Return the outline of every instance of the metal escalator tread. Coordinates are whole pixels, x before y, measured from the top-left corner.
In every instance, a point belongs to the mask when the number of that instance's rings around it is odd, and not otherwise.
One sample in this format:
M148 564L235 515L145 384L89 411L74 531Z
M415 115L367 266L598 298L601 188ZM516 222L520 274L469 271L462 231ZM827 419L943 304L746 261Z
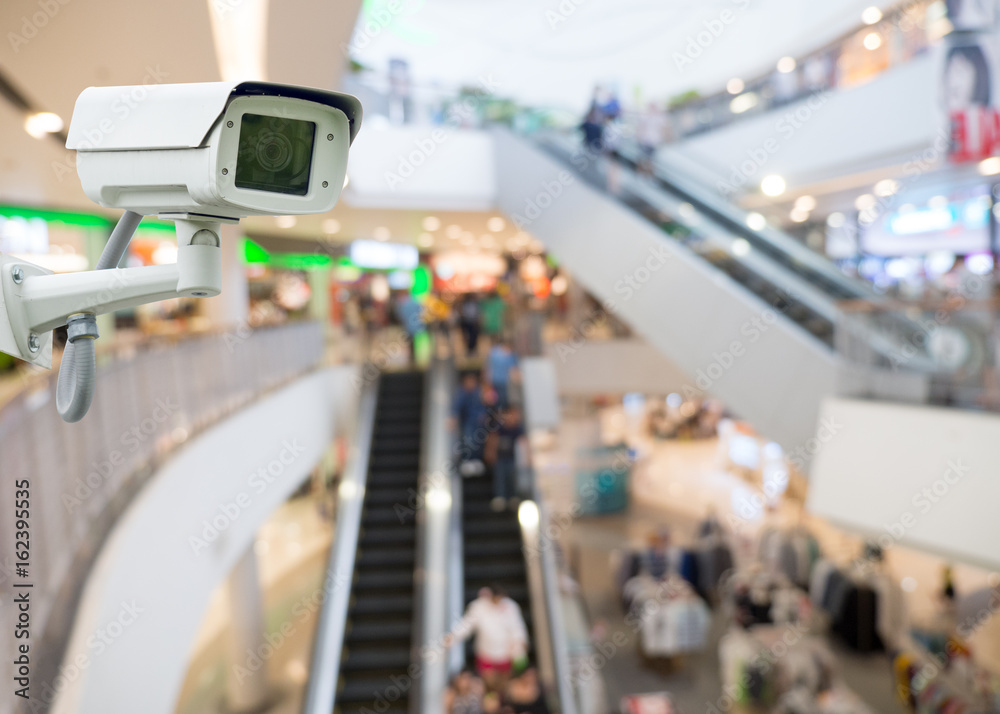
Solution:
M419 372L383 374L380 380L365 497L362 510L360 531L338 682L335 711L344 714L366 711L403 712L408 709L408 690L403 692L396 683L405 681L411 658L414 611L414 567L416 560L416 530L412 496L418 490L422 425L423 377Z

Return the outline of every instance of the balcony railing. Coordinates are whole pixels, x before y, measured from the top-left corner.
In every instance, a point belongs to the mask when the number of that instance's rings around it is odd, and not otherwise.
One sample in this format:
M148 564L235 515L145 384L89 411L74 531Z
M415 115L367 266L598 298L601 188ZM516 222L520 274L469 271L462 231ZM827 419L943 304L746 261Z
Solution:
M26 576L18 573L13 559L15 530L11 525L0 530L0 600L10 601L15 582L32 584L32 646L41 658L33 675L34 683L53 682L83 583L107 533L164 458L198 432L278 386L316 367L322 359L324 342L321 324L305 322L270 328L210 334L177 341L151 343L99 367L95 399L88 415L78 424L65 424L54 406L55 374L36 382L0 410L0 512L5 524L14 512L15 481L28 480L30 495L30 564Z

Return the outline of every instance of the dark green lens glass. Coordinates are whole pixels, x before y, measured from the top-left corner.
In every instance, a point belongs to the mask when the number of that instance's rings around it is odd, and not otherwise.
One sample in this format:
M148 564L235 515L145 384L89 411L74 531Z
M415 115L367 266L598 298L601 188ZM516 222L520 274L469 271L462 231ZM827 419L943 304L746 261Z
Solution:
M246 113L242 115L235 175L236 188L257 190L295 195L306 195L309 185L315 130L315 122Z

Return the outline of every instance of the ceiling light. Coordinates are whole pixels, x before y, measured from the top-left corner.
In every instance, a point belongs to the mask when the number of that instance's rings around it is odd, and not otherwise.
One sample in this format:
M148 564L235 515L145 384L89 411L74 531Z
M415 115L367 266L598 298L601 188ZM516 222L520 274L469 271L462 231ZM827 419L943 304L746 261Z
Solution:
M731 250L734 255L742 257L747 255L751 250L751 245L745 238L736 238L731 245Z
M844 214L840 212L834 212L827 217L827 225L832 228L839 228L845 226L846 218Z
M984 176L991 176L1000 174L1000 157L990 157L980 162L978 168L980 174Z
M460 241L462 245L470 246L475 243L475 237L470 233L463 233L462 237L461 237Z
M872 25L877 23L882 19L883 15L882 11L877 6L870 6L863 11L862 16L862 21L867 25Z
M730 94L737 95L743 92L745 85L744 81L739 78L734 78L729 80L726 86L727 90Z
M765 176L761 183L761 191L766 195L770 197L776 197L782 195L786 189L786 182L781 176L775 175Z
M323 221L322 224L322 229L325 234L332 235L338 233L341 228L341 224L336 218L331 218Z
M503 231L506 226L506 221L501 217L497 216L489 219L487 223L488 229L493 232L498 232Z
M945 208L949 205L949 201L947 197L943 195L937 195L928 200L928 206L932 208Z
M876 32L872 32L865 36L863 43L865 48L869 50L875 50L882 46L882 38L880 34Z
M51 112L37 112L26 117L24 125L26 132L34 138L41 139L48 135L62 131L64 127L64 123L60 116Z
M294 216L284 215L286 216L279 216L275 217L275 221L276 225L280 228L285 229L291 228L295 226L297 222L297 218Z
M746 225L751 229L759 231L764 229L767 224L765 217L761 214L757 212L751 212L746 217Z
M871 209L876 205L877 201L874 195L866 193L858 196L855 202L855 208L859 211L867 211Z
M428 216L423 219L422 224L424 230L429 231L435 231L441 228L441 223L440 219L434 216Z
M810 216L810 212L807 210L799 208L794 208L790 213L790 218L793 222L798 223L802 223L808 220Z
M896 194L899 189L899 184L896 180L890 179L884 179L875 184L874 189L875 195L881 197L888 197Z
M815 210L817 203L816 199L812 196L808 195L803 195L798 198L794 204L796 209L802 210L808 212Z
M418 237L417 242L418 246L426 248L432 247L434 244L434 237L429 233L423 233Z
M381 226L376 228L373 232L373 236L376 240L381 241L388 241L392 235L390 231L387 227Z
M785 73L785 74L793 72L797 68L797 63L795 59L789 56L787 56L780 59L777 64L777 70L781 73Z
M735 114L741 114L757 106L758 102L758 97L756 93L752 92L748 92L735 97L730 103L730 111Z
M457 239L461 237L462 233L461 227L455 224L447 226L445 233L449 239Z

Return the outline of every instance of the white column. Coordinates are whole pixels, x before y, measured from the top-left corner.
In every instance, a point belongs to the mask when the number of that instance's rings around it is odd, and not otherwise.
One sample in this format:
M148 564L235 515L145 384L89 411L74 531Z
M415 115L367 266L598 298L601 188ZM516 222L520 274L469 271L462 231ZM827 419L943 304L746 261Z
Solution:
M232 712L248 712L260 710L268 701L268 664L266 659L260 657L261 645L264 641L264 624L263 599L258 573L256 554L252 544L236 564L230 574L226 586L231 621L230 630L230 659L227 671L226 691L227 709Z
M230 328L247 322L249 315L249 302L248 285L245 268L240 259L239 252L241 245L242 231L238 225L228 224L222 226L221 237L222 263L222 291L220 295L202 300L203 313L211 322L214 328Z
M307 277L311 292L308 308L309 318L321 322L325 327L329 326L331 316L330 305L330 291L332 271L328 268L318 268L307 271Z

